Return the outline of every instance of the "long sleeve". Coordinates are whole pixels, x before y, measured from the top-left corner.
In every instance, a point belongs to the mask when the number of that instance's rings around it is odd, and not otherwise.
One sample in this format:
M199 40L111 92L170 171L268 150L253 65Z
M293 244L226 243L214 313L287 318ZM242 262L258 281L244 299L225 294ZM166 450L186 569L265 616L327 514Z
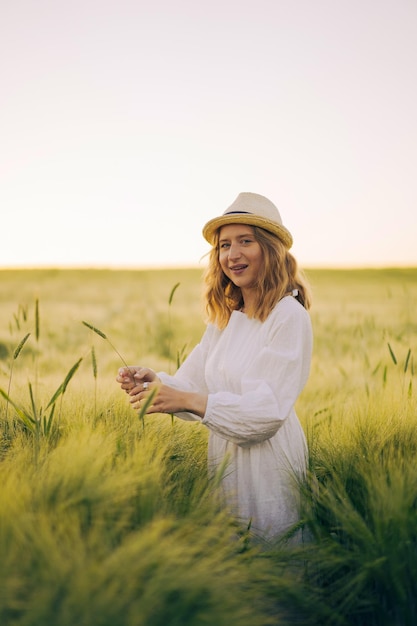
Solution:
M212 337L216 332L215 326L209 325L206 330L199 344L197 344L173 376L163 372L158 372L158 376L163 383L174 388L192 392L209 393L205 378L205 364ZM181 412L176 413L177 417L187 421L201 421L201 417L189 412Z
M202 423L219 436L240 446L249 446L271 438L279 429L291 411L307 379L310 366L312 346L312 335L310 319L304 308L292 299L288 298L288 302L282 301L271 314L272 318L265 323L265 343L254 358L248 362L240 378L240 388L232 391L220 389L214 393L209 394L206 412ZM252 339L241 337L242 342Z

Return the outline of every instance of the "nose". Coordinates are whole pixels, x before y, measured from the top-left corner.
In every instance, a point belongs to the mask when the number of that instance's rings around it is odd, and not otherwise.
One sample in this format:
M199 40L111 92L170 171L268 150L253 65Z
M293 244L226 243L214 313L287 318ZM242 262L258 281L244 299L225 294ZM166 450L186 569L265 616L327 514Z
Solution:
M239 247L238 243L233 243L233 241L230 245L229 250L229 259L236 259L240 257L241 253L240 246Z

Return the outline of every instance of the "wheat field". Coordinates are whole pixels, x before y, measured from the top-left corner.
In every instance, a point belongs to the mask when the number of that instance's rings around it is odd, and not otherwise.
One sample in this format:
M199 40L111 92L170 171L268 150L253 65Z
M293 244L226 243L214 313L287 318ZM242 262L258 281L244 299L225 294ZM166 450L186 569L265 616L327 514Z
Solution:
M205 470L207 434L202 426L163 416L141 418L130 408L114 379L123 362L173 371L197 342L205 327L201 296L202 270L1 270L0 279L0 623L9 626L117 626L318 624L376 626L409 625L417 623L417 398L415 362L417 346L417 268L373 270L307 270L313 291L312 319L315 341L310 379L296 407L309 443L309 474L301 487L303 496L302 525L306 541L299 547L290 544L260 545L252 540L249 529L239 528L217 501L217 476L209 481Z

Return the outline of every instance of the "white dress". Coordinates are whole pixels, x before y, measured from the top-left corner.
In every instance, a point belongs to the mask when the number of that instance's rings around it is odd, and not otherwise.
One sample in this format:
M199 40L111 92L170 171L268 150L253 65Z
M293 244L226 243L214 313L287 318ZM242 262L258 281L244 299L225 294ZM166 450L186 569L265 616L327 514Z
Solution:
M238 521L267 538L277 537L298 519L299 496L295 479L305 474L307 447L303 430L294 409L294 405L308 378L312 349L312 332L309 314L295 298L287 296L278 303L265 322L249 318L242 312L234 311L226 328L222 330L209 324L201 340L174 375L159 373L162 382L178 389L208 393L207 409L203 419L191 413L177 413L178 417L187 420L197 420L209 429L208 464L213 470L226 459L227 465L222 485L227 502Z

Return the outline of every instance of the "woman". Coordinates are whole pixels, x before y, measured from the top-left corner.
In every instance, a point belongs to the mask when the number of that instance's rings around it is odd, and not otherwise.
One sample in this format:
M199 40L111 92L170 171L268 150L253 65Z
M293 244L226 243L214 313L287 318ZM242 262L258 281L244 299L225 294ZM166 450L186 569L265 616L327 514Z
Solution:
M312 329L307 309L310 305L309 288L289 250L292 244L292 236L282 223L278 208L264 196L246 192L240 194L222 216L210 220L203 228L203 235L212 246L205 278L208 325L200 342L173 376L143 367L121 368L117 380L130 395L130 401L134 409L140 409L152 389L155 395L147 413L173 413L184 420L197 420L209 429L209 465L213 469L226 460L228 465L221 483L227 502L238 521L266 538L277 538L297 522L299 498L295 484L305 473L307 448L304 434L294 409L296 401L308 378L312 348Z

